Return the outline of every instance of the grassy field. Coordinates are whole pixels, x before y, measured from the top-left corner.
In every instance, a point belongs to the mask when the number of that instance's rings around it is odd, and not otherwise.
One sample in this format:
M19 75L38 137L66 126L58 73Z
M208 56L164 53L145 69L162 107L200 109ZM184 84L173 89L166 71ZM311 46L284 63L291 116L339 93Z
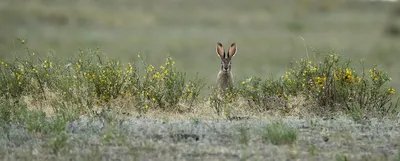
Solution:
M355 1L305 0L258 0L250 2L235 0L172 1L152 0L145 1L107 0L68 1L54 0L0 1L0 84L1 88L0 117L0 158L6 160L229 160L399 160L398 95L396 90L400 88L400 65L396 63L400 56L400 18L399 13L400 3L388 3ZM215 51L217 41L227 46L234 41L238 46L238 52L232 61L235 84L234 92L227 94L222 101L216 98L213 88L221 63Z
M111 57L127 61L134 61L138 54L147 54L149 61L160 66L166 54L170 54L181 68L192 76L197 72L207 79L207 83L214 83L216 75L219 69L219 60L215 52L216 42L221 41L225 46L234 41L238 44L238 53L234 60L233 70L237 79L256 75L264 78L283 75L290 61L296 58L306 58L304 43L299 37L304 38L310 57L314 57L311 48L328 52L333 49L342 55L351 58L355 61L364 59L369 66L377 64L384 68L396 80L400 79L397 61L399 49L398 45L399 39L385 36L384 31L388 21L392 21L388 14L392 8L392 3L364 3L337 1L324 1L317 3L312 0L290 1L259 1L248 3L237 0L233 1L218 1L208 0L200 2L188 1L127 1L119 0L112 3L104 0L94 1L77 1L66 3L62 1L44 1L34 0L29 2L21 1L0 1L1 22L0 45L0 59L13 57L15 53L13 38L24 38L28 40L32 50L42 55L46 55L49 50L62 57L69 57L80 49L100 47L101 51ZM399 81L393 81L394 87L400 87Z

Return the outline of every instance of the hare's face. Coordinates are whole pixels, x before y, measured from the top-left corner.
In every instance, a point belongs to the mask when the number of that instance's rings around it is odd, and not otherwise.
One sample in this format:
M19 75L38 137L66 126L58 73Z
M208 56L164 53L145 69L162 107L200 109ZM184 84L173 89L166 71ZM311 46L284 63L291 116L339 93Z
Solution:
M221 71L226 72L230 72L231 70L231 59L229 58L221 58Z
M225 53L225 52L221 43L218 42L217 45L216 51L218 55L221 59L221 69L219 69L223 72L230 72L231 70L231 58L236 54L237 48L235 43L232 43L230 48L228 52L229 53Z

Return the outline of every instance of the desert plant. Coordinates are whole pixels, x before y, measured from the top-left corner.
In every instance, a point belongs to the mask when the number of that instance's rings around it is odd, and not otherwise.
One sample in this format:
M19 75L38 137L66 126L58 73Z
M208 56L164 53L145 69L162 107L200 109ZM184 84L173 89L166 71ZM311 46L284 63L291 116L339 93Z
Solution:
M371 113L388 114L395 112L398 102L391 102L396 90L386 84L391 80L386 72L376 67L376 66L366 71L363 65L361 71L357 71L349 59L344 59L334 52L318 53L316 55L322 55L322 60L314 62L307 59L300 59L300 61L294 61L285 75L278 79L261 80L260 78L254 77L244 80L239 86L240 96L255 103L257 108L266 109L268 105L267 99L273 97L282 97L288 100L290 95L295 96L301 95L306 96L307 99L317 103L319 107L323 108L323 111L338 111L342 110L349 111L354 107L358 107L362 110L367 111Z

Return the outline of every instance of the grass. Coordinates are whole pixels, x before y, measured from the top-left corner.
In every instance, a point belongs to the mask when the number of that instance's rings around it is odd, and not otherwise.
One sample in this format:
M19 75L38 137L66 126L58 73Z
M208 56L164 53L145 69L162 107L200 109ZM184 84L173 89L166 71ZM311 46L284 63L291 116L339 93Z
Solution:
M396 44L395 23L384 24L385 11L391 6L385 3L343 2L324 2L316 3L307 0L286 2L260 1L245 4L240 1L231 1L229 7L221 2L206 1L202 3L179 1L180 7L163 1L129 2L84 1L76 7L73 3L34 1L28 3L12 2L0 2L0 21L3 25L0 31L0 131L1 157L5 160L74 160L109 159L139 160L154 159L178 160L191 159L260 160L268 157L284 159L347 160L394 160L398 155L396 144L398 128L394 128L399 110L398 81L396 53L399 49ZM234 89L220 100L216 96L214 85L219 63L214 50L214 42L226 42L235 40L239 46L239 54L233 59ZM390 36L386 35L385 25L390 25Z
M276 123L272 123L268 128L267 126L264 136L264 140L268 141L273 144L275 145L288 144L293 144L297 140L298 134L296 130L281 122L274 122Z

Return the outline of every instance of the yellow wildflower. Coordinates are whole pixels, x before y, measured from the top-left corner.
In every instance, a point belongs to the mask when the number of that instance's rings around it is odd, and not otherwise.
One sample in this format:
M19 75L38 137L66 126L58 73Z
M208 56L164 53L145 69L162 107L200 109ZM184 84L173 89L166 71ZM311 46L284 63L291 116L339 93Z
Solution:
M319 77L315 78L317 79L317 82L322 88L326 80L326 77L320 78L322 77Z
M387 90L390 95L394 95L395 93L395 89L391 88L388 88Z

